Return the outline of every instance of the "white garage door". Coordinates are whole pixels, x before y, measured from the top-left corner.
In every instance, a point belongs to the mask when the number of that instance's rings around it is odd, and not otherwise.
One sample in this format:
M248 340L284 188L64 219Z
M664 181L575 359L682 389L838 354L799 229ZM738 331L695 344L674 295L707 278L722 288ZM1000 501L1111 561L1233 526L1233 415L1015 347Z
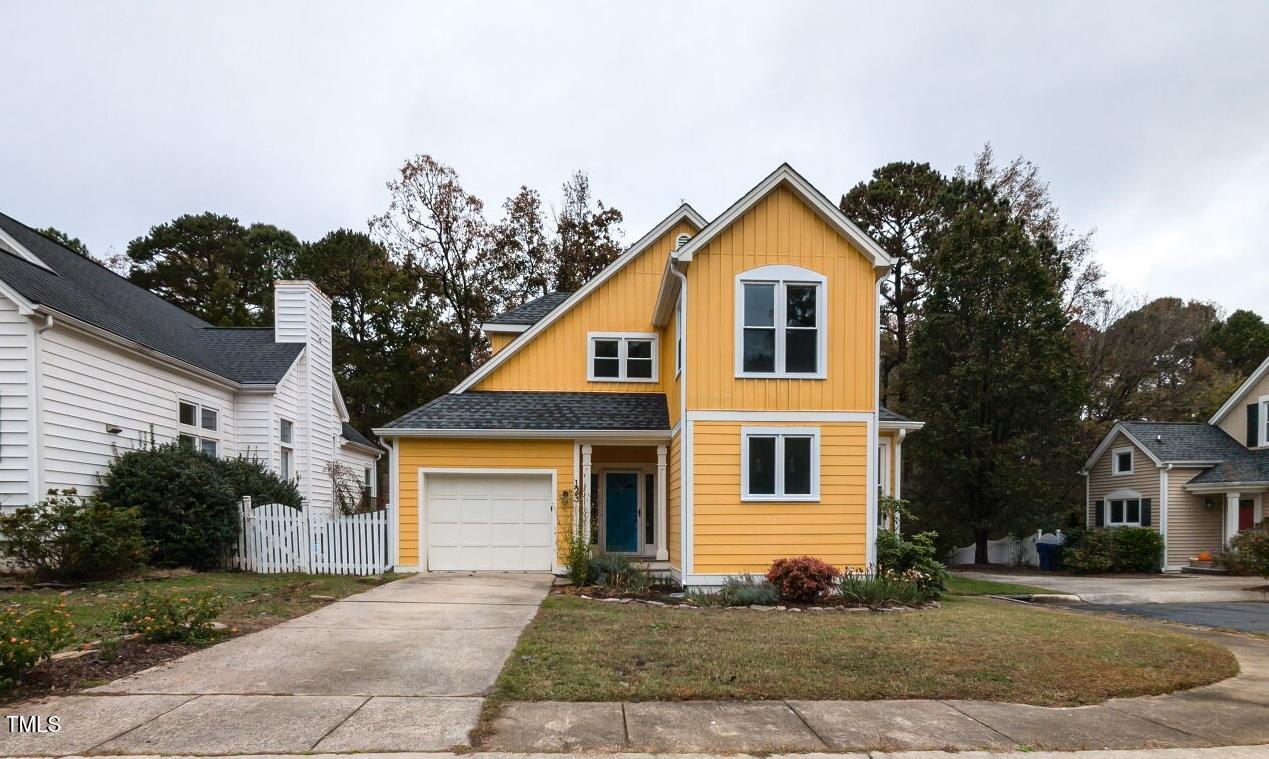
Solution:
M547 475L447 474L426 474L425 478L427 561L429 570L499 570L546 571L552 568L554 550L551 478Z

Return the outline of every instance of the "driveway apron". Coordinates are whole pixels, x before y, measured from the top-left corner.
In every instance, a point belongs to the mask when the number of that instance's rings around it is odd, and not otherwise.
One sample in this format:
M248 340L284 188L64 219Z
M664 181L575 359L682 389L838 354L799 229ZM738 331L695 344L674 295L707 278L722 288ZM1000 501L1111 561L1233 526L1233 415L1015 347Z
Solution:
M553 578L545 574L436 573L394 582L331 604L311 614L209 648L75 696L52 698L8 708L6 714L60 716L62 728L58 733L0 734L0 755L293 753L311 751L436 751L466 744L468 731L475 725L483 699L520 635L549 589Z

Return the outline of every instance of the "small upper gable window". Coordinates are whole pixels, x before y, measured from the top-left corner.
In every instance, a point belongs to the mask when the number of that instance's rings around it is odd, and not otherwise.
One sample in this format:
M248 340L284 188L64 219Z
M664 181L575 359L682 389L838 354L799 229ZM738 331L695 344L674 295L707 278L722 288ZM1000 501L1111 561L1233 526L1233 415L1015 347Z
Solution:
M1118 448L1112 451L1112 473L1117 475L1130 474L1134 474L1134 450L1130 447Z
M798 267L776 265L762 267L741 273L736 280L736 338L735 374L739 377L823 378L826 374L826 277L815 272Z
M649 333L591 333L588 337L588 380L600 382L657 382L657 358L656 335Z

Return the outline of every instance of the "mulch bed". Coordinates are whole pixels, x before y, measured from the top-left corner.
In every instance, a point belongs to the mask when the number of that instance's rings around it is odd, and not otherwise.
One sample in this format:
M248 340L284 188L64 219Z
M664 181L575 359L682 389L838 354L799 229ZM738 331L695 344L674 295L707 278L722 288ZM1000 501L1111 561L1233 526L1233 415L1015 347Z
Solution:
M30 699L71 694L84 688L102 684L178 658L199 649L200 645L178 642L151 643L141 639L123 640L118 647L114 657L108 660L102 658L100 652L94 652L75 658L44 661L24 674L21 683L0 695L0 704L7 704Z

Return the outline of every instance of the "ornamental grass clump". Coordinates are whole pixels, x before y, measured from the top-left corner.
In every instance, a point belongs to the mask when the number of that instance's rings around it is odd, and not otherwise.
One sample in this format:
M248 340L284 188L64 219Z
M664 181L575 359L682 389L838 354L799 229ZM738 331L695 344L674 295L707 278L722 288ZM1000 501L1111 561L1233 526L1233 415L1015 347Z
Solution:
M12 605L0 610L0 690L8 689L17 683L24 673L44 658L66 646L72 641L75 626L64 605L28 608Z
M214 620L223 611L225 604L224 597L208 592L178 592L164 594L143 592L134 599L121 605L115 616L115 623L126 632L139 634L146 639L155 642L165 641L202 642L210 639L216 635Z
M931 587L929 575L917 569L911 569L900 572L887 571L878 567L871 570L845 570L838 586L842 599L848 603L871 607L888 606L919 606L937 598L939 593Z
M814 603L820 600L833 590L839 573L835 567L817 558L808 555L794 558L781 558L774 561L766 574L766 579L776 590L782 599L795 603Z

